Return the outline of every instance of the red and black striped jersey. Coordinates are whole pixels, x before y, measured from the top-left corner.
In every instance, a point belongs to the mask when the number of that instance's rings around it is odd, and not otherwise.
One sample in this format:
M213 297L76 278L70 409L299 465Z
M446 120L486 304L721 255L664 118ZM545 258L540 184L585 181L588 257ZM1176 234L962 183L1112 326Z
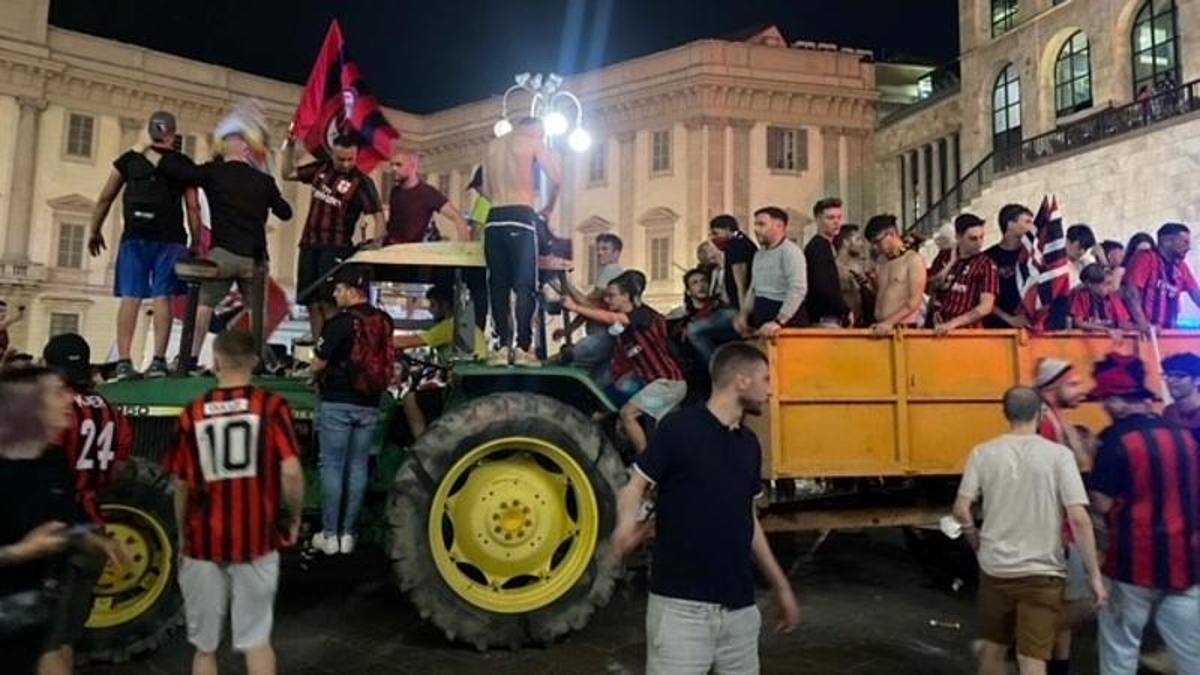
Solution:
M128 419L101 395L91 390L73 389L69 424L56 443L63 450L74 477L77 503L88 519L98 527L104 524L99 507L97 495L110 483L117 467L131 456L133 444L133 431Z
M291 411L283 398L252 386L215 389L190 404L180 416L177 441L166 458L165 469L188 487L184 531L184 554L192 558L217 562L248 562L271 552L279 546L280 534L278 524L281 497L282 463L299 455Z
M979 304L981 295L986 293L997 297L999 290L999 277L997 265L986 255L978 254L967 258L960 258L952 264L942 287L933 292L934 318L935 325L947 322L971 311ZM982 327L983 321L979 320L962 328L975 328Z
M1199 286L1184 260L1167 261L1158 250L1138 252L1128 266L1124 279L1137 288L1141 295L1143 311L1146 319L1150 324L1163 328L1175 328L1180 308L1179 294L1195 292Z
M635 308L629 315L629 322L618 337L613 359L613 377L618 379L632 372L645 386L658 379L682 381L686 378L670 351L668 329L664 317L649 307L643 305Z
M297 179L312 186L312 196L308 215L301 238L301 246L310 247L351 246L355 227L361 215L382 212L380 197L371 179L356 168L344 173L337 172L329 161L304 164L296 169Z

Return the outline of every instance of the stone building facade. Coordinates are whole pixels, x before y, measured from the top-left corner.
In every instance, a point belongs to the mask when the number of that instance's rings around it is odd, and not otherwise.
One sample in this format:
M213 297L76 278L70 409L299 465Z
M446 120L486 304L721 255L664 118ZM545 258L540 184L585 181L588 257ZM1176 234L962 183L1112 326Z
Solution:
M589 275L588 244L600 232L616 232L626 241L625 266L643 269L650 280L648 298L664 309L680 301L682 272L696 263L694 251L711 216L728 211L747 224L754 209L769 203L787 208L803 231L812 202L831 193L846 198L850 219L862 218L875 200L870 174L877 98L873 67L863 52L826 45L789 45L770 27L744 41L703 40L571 78L564 86L581 96L585 123L596 139L590 152L565 157L567 183L552 227L574 241L580 277ZM145 143L144 121L154 109L175 112L190 155L207 158L214 125L237 98L254 97L263 102L277 143L286 133L301 87L47 25L48 0L0 0L0 296L12 306L27 305L27 319L12 328L13 345L26 350L37 349L53 334L74 330L85 334L101 357L114 338L116 302L111 298L115 250L121 228L118 204L105 227L109 250L92 259L85 250L90 211L115 159L123 150ZM408 146L422 152L428 181L465 208L470 198L465 186L501 112L497 97L422 116L389 109L385 112ZM291 223L268 222L273 276L293 293L297 243L310 198L304 185L280 183L297 213ZM141 352L147 336L140 330L134 354ZM381 188L390 184L385 175L377 175Z
M1200 117L1190 103L1171 104L1170 115L1148 115L1142 124L1109 124L1108 119L1126 119L1130 111L1121 109L1161 86L1177 86L1200 79L1200 0L960 0L960 81L883 120L874 134L876 210L901 214L905 223L913 223L952 191L959 177L970 177L962 202L934 214L945 223L957 210L968 209L992 221L999 206L1010 201L1033 202L1048 192L1060 194L1070 221L1091 223L1101 238L1125 239L1136 230L1152 229L1164 220L1197 220L1192 177L1200 166ZM1082 130L1105 138L1089 138L1075 150L1057 135ZM1130 190L1131 185L1152 177L1145 190ZM1016 163L1004 158L1015 152ZM1114 204L1128 204L1114 212Z

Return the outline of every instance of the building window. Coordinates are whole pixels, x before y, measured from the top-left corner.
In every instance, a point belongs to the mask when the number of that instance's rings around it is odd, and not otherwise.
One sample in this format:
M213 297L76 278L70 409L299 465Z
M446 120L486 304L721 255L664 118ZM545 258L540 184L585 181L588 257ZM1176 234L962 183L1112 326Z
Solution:
M1173 0L1147 0L1137 14L1132 31L1133 89L1135 98L1141 95L1145 89L1152 91L1176 88L1180 83L1180 65L1176 7Z
M80 315L73 313L67 313L51 312L49 319L49 338L68 333L79 333Z
M991 31L992 37L998 36L1010 30L1015 26L1018 12L1018 0L991 0Z
M935 200L934 195L934 187L933 158L932 145L925 145L922 152L924 169L924 175L927 177L923 196L924 208L928 211L932 206Z
M919 196L919 192L922 188L920 177L920 171L918 163L919 154L917 150L913 150L909 152L908 166L909 176L909 189L908 193L910 197L911 209L911 214L914 219L922 212Z
M767 127L767 148L768 168L778 171L797 172L808 170L808 163L807 130L776 127Z
M1092 82L1090 62L1090 48L1087 35L1079 30L1071 36L1062 47L1056 60L1055 73L1055 95L1057 116L1062 117L1092 107Z
M81 224L62 223L59 227L57 258L57 266L61 268L76 269L82 269L84 242L85 244L85 226Z
M586 277L586 282L588 286L594 286L597 278L599 267L597 245L595 239L591 238L586 245L586 267L585 271Z
M591 184L602 184L606 182L607 178L607 145L606 141L601 141L593 145L588 160L588 182Z
M993 90L993 145L995 150L1002 150L1018 146L1021 140L1021 102L1019 77L1015 64L1010 64L1005 67L996 80Z
M195 134L188 134L183 137L183 152L189 157L195 159L196 155L198 139Z
M670 130L661 130L652 132L651 143L651 174L670 172L672 168L672 139Z
M671 239L670 235L654 235L649 238L649 261L650 281L654 282L667 281L670 277Z
M69 113L66 142L66 154L71 157L87 159L91 159L93 155L94 125L95 120L92 116L76 113Z

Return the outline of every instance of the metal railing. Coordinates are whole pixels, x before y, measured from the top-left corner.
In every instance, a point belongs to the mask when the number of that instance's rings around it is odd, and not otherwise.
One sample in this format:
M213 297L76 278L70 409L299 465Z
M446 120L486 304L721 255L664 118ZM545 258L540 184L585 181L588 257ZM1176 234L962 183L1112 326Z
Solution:
M1072 122L1008 148L997 149L987 155L925 212L920 215L905 231L927 238L943 223L947 222L989 185L995 175L1027 167L1054 156L1069 152L1155 125L1160 122L1191 113L1200 112L1200 80L1195 80L1178 87L1117 107L1110 107L1086 118Z

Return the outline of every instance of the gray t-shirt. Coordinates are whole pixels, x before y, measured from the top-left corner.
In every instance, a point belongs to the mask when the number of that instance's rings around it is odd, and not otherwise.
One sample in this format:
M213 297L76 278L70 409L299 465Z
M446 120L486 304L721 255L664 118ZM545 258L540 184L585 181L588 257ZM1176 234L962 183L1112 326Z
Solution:
M751 299L760 297L783 303L778 313L780 317L793 317L804 301L807 290L807 281L806 260L802 249L790 239L784 239L781 243L769 248L761 248L755 253L752 265L752 278L748 295Z
M1032 434L1005 434L975 448L971 454L959 488L959 496L982 500L983 517L978 558L981 569L991 577L1015 578L1039 575L1066 577L1063 535L1064 509L1071 505L1088 505L1088 498L1075 459L1068 448Z

